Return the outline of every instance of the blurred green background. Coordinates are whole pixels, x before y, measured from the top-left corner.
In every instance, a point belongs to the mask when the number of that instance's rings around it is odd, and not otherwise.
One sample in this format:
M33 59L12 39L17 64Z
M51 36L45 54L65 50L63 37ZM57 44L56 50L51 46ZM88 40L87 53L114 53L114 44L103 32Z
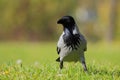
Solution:
M119 40L120 38L120 1L118 0L75 0L77 1L71 0L25 0L0 0L0 41L4 41L7 40L7 41L11 40L15 40L19 41L23 40L28 41L38 41L47 40L45 41L51 40L53 41L57 39L60 34L62 30L60 26L59 29L57 23L56 25L57 20L63 16L68 15L72 15L75 19L79 27L81 32L83 32L88 39L92 41L107 40Z
M117 64L119 64L120 50L119 52L120 38L120 0L0 0L0 54L1 58L0 59L0 63L2 63L11 60L16 60L21 59L27 63L38 61L43 62L48 60L50 61L54 61L57 56L56 49L57 40L62 32L62 28L61 25L57 25L57 20L63 16L67 15L71 15L74 17L79 28L86 38L88 42L88 51L86 55L88 61L102 61L100 62L107 60L112 63ZM94 50L99 49L96 51Z

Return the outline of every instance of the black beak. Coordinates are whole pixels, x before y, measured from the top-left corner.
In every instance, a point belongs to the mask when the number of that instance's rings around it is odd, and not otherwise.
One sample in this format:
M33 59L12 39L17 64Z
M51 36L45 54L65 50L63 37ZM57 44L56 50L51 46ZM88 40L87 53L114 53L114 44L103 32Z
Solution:
M59 19L57 22L57 24L62 24L63 23L63 19Z

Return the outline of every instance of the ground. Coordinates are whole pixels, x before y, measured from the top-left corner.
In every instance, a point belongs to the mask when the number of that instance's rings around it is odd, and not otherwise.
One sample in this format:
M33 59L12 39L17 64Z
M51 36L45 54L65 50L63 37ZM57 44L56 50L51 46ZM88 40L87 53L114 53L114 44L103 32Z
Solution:
M0 57L1 55L0 62L0 80L43 80L120 80L120 56L119 52L120 54L119 46L120 48L119 42L115 42L110 44L108 43L103 42L94 44L93 43L89 43L87 52L85 53L86 57L86 61L88 68L88 72L86 73L84 72L82 67L80 63L79 62L75 63L69 63L65 62L64 65L64 67L62 71L59 70L59 63L55 61L58 56L57 52L56 51L56 43L54 42L1 42L0 45Z

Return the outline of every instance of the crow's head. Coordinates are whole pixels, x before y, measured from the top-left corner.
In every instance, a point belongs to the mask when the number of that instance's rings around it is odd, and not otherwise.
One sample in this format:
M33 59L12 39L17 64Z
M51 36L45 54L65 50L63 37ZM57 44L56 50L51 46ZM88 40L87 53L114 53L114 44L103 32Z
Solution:
M75 21L74 21L73 17L69 16L64 16L56 22L59 24L61 24L65 27L70 27L75 25Z

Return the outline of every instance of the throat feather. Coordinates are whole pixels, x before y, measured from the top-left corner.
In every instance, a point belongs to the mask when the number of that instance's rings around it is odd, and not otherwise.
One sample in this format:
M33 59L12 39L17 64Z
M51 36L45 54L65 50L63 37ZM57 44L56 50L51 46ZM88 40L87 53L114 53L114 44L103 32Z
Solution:
M63 39L67 47L69 47L71 49L72 47L72 50L77 50L78 46L79 48L80 42L80 35L78 34L74 34L69 31L65 31L65 34L63 35Z

